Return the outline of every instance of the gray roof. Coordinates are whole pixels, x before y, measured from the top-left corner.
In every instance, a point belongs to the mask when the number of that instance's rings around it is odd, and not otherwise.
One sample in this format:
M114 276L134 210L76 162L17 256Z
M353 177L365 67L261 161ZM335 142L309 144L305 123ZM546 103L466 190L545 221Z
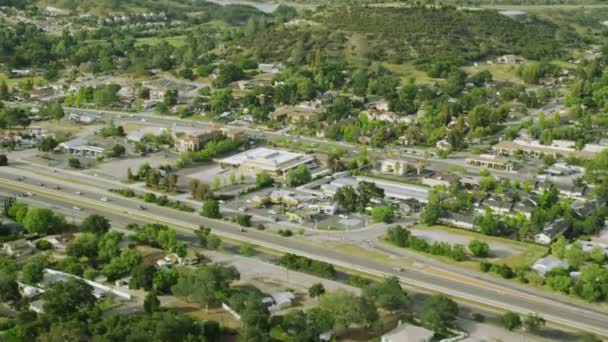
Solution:
M543 233L548 236L552 238L553 238L563 233L568 229L569 229L570 225L564 218L558 218L558 219L552 222L553 223L546 224L542 232Z

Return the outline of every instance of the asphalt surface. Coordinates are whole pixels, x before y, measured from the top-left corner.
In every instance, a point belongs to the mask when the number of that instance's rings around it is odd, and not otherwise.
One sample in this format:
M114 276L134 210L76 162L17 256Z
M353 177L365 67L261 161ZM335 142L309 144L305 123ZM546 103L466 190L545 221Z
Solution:
M116 196L101 190L97 192L84 192L78 185L67 186L63 183L45 181L41 187L39 179L27 178L19 182L14 171L0 169L0 189L17 193L31 192L34 196L55 206L70 208L77 212L97 212L113 220L131 221L135 223L148 222L157 222L170 225L177 230L190 231L202 225L211 227L217 235L250 243L288 253L294 253L340 266L380 276L397 276L404 284L445 294L502 309L524 313L537 313L549 321L573 328L608 336L608 313L586 307L560 302L554 299L536 296L513 289L490 284L468 276L446 272L441 273L414 269L395 269L391 266L377 261L344 253L328 248L292 238L285 238L272 234L254 230L240 231L240 227L230 222L205 218L195 214L191 214L152 205L146 210L139 209L139 201ZM109 202L101 202L100 197L108 197ZM79 191L83 191L80 195L75 194Z

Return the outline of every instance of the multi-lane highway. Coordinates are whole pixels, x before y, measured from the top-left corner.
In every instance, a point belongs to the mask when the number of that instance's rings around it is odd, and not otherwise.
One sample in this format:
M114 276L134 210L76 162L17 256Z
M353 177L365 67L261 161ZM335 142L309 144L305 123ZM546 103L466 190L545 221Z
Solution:
M17 193L31 192L34 196L55 206L69 209L75 206L86 211L95 211L103 214L112 220L165 223L181 231L191 231L202 225L211 227L217 235L234 239L288 253L293 253L332 263L336 265L380 276L397 276L407 285L448 294L452 296L501 309L525 313L535 312L549 321L573 328L608 336L608 313L596 309L570 303L564 303L549 296L540 296L509 287L490 283L465 275L428 268L421 270L415 268L395 269L390 265L373 260L351 255L297 239L284 238L273 234L251 230L242 233L237 225L227 221L206 219L195 214L185 213L162 207L152 206L146 210L139 209L139 201L116 196L103 190L93 191L84 191L77 184L66 186L65 182L55 182L27 177L21 181L17 181L15 172L0 170L0 189ZM101 197L108 197L108 202L101 201Z

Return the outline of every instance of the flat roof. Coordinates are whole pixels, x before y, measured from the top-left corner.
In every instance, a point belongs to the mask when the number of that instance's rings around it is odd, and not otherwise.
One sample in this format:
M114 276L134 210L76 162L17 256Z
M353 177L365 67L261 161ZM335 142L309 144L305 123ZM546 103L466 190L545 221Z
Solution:
M369 177L362 177L364 176L355 178L347 177L339 178L333 181L329 184L322 185L321 188L327 195L333 195L341 186L356 186L358 183L363 181L373 183L380 188L384 190L386 197L398 199L402 200L413 199L426 203L428 200L429 188L411 184L388 181Z
M270 171L286 170L294 168L300 165L314 161L313 157L305 154L297 153L281 150L272 149L263 147L258 147L220 160L221 163L236 166L247 165Z
M546 145L524 144L513 141L502 141L492 147L492 149L502 149L513 150L532 151L542 153L551 154L555 154L570 155L578 157L588 158L593 157L596 153L594 152L561 147Z

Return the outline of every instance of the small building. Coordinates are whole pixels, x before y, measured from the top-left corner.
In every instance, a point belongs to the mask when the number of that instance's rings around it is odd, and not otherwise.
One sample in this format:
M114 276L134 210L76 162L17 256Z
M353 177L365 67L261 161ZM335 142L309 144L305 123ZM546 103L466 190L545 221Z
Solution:
M559 218L551 223L545 225L543 231L535 235L534 239L536 243L547 245L551 243L557 237L562 234L570 228L569 223L563 218Z
M73 139L59 144L59 148L60 148L65 152L81 156L88 157L97 157L103 155L104 149L96 146L88 145L86 141L82 139Z
M515 213L520 213L523 215L529 220L531 216L534 209L538 206L539 202L538 201L538 197L534 196L529 196L528 198L522 199L516 203L515 204L511 210Z
M466 158L465 162L470 165L482 167L495 169L505 171L513 171L515 167L512 162L505 158L493 155L486 154L482 154L475 157Z
M392 159L386 159L381 162L380 170L382 173L389 174L397 175L401 176L405 174L407 170L407 165L403 161Z
M312 211L318 214L322 214L333 215L337 212L337 206L335 205L330 204L326 203L328 204L312 204L308 205L308 210Z
M220 130L212 129L196 134L186 135L182 137L175 139L175 148L177 152L192 152L199 151L206 144L211 141L219 139L223 136L223 132Z
M422 327L407 323L402 325L400 321L400 324L394 329L381 337L381 342L429 342L433 340L434 332Z
M478 208L480 212L485 212L485 208L489 208L493 213L498 214L506 214L510 212L513 207L513 203L507 198L500 197L496 196L491 196L484 200L483 200L479 208Z
M556 268L568 269L569 266L567 262L559 259L552 255L547 256L539 259L530 267L540 275L543 276L548 272Z
M281 72L284 68L283 64L277 63L262 63L258 64L258 69L263 73L270 73L275 74Z
M588 217L590 215L595 211L606 204L606 200L600 198L596 198L588 201L581 199L577 199L572 203L571 207L576 215L582 218Z
M270 312L274 312L290 307L295 299L295 295L291 292L278 292L280 293L275 293L268 297L263 298L261 301L267 305Z
M547 173L554 176L566 176L583 173L585 168L579 166L573 165L569 165L563 162L558 162L543 170Z
M90 124L98 121L102 118L98 115L91 114L85 113L74 113L74 112L68 114L68 119L76 122Z
M509 54L505 55L503 55L498 57L496 60L498 64L518 64L523 61L523 58L520 57L515 55Z
M28 241L24 239L18 239L20 240L11 241L3 243L2 247L2 251L7 255L12 257L19 258L33 254L35 250L33 245Z
M471 215L465 215L448 211L443 211L439 217L438 222L445 225L452 226L458 228L471 230L474 229L474 224L475 218Z

